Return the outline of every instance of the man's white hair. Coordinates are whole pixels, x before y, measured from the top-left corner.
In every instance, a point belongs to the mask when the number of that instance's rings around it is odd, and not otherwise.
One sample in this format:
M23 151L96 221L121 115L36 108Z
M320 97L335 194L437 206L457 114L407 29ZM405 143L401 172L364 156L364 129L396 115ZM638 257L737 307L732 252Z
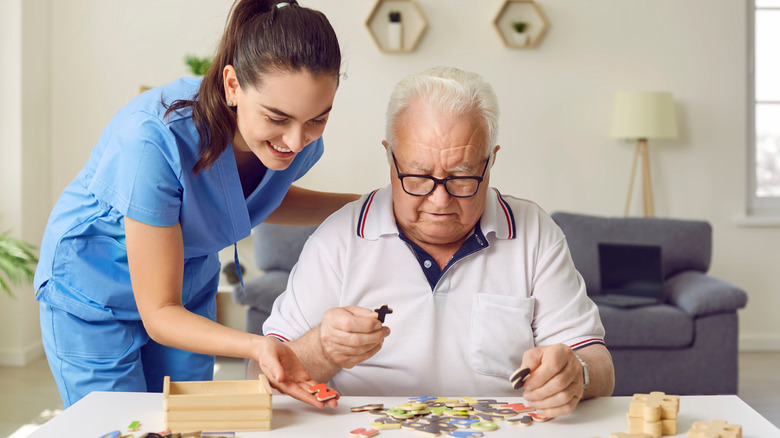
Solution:
M481 75L452 67L434 67L419 73L409 75L397 84L389 99L386 116L386 139L391 149L396 143L396 124L400 114L419 98L423 99L430 107L445 111L454 115L467 115L476 114L483 119L486 129L486 157L490 154L497 138L499 109L497 97L492 87Z

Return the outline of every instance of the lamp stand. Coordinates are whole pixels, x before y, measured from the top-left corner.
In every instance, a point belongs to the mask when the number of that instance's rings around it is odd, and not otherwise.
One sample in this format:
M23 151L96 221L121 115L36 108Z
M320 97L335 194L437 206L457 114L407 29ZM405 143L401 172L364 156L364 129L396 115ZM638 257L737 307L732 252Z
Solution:
M643 163L642 169L643 179L643 204L645 217L654 217L654 208L651 181L649 157L647 143L647 139L638 139L632 166L632 170L629 185L627 200L624 214L627 218L628 215L635 177L636 173L637 161L641 155Z

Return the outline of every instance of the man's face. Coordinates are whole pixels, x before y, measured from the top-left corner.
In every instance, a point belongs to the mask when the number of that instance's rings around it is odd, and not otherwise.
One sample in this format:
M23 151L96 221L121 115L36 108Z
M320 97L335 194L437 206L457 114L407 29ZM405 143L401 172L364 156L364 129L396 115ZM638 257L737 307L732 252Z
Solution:
M392 145L398 169L403 174L427 175L442 179L451 176L480 176L485 168L487 159L486 134L484 123L478 116L454 116L438 110L432 110L418 102L409 106L397 119L396 130L397 144ZM412 196L405 192L395 170L391 163L391 174L394 214L403 233L414 242L424 247L428 245L461 245L483 213L489 181L489 168L475 196L468 198L457 198L448 194L443 185L437 184L433 192L426 196Z

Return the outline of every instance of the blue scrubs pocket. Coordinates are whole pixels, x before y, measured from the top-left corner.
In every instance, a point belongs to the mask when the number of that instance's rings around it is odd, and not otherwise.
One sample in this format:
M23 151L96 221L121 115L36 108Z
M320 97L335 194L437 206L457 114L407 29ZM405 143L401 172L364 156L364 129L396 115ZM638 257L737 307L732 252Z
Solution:
M57 356L79 358L87 360L113 360L125 356L131 348L138 333L141 323L134 321L86 321L62 311L54 311L52 315L52 324L55 348Z
M473 301L470 336L470 356L471 366L475 372L489 376L508 377L520 364L525 351L534 346L534 337L531 325L533 320L535 303L534 298L478 293L474 295Z
M132 289L127 261L127 250L125 245L110 237L102 236L87 236L75 238L70 241L61 242L61 245L68 245L61 275L65 283L86 297L106 308L137 309Z

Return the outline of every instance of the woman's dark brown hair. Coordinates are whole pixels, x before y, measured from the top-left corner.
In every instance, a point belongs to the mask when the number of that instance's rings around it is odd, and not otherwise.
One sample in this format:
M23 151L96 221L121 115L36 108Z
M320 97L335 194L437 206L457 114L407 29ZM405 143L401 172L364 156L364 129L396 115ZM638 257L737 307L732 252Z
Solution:
M321 12L299 6L295 0L280 2L273 0L237 0L232 7L221 42L212 64L204 76L198 92L192 100L177 100L167 107L166 115L191 106L193 121L201 139L198 159L192 171L196 174L209 168L225 150L237 127L235 109L226 105L223 77L223 70L226 65L232 65L235 69L238 82L242 88L259 88L265 75L269 73L307 71L313 75L333 75L338 79L340 73L341 55L336 35L328 20Z

